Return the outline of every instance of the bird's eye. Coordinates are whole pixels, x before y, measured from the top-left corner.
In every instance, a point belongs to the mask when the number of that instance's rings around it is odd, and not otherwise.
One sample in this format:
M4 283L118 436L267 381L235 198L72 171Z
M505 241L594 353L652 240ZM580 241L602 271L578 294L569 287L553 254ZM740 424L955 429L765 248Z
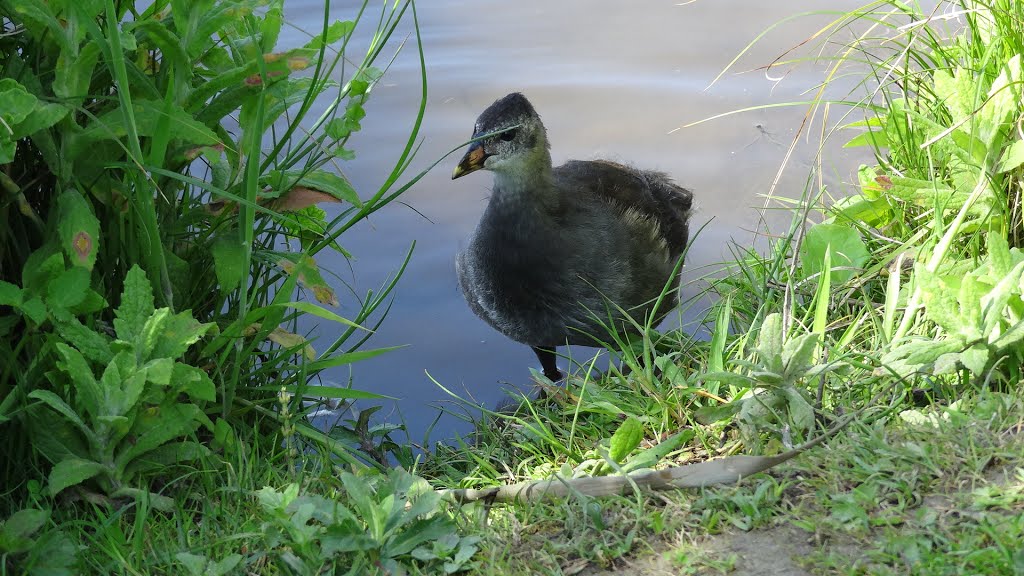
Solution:
M515 138L517 130L513 129L512 130L508 130L500 134L499 138L503 141L511 141Z

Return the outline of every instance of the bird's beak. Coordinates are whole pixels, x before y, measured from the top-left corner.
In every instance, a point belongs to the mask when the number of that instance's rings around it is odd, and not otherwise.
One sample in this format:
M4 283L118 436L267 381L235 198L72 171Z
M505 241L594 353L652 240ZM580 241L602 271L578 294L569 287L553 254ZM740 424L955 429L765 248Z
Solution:
M453 180L465 175L483 168L485 160L488 156L484 150L483 145L479 142L475 142L470 144L469 148L456 167L452 175Z

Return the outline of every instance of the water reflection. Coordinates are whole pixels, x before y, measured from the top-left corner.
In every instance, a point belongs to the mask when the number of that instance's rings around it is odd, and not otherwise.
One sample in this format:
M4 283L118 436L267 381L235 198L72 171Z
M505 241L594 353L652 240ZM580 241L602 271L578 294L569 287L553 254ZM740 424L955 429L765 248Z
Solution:
M706 0L680 6L675 2L553 2L546 0L456 2L435 0L417 4L430 87L421 147L410 176L470 136L475 115L500 95L521 90L531 99L548 128L554 162L601 157L667 172L677 183L694 191L698 209L691 226L709 225L693 240L684 275L684 299L700 294L704 284L697 280L729 255L730 239L750 246L761 205L805 111L803 107L767 109L728 117L668 134L685 123L732 110L769 103L807 99L800 93L821 80L821 69L805 66L775 85L761 74L727 75L707 92L702 90L752 38L783 17L821 7L816 0ZM418 442L437 414L434 405L448 397L431 379L481 404L496 405L506 385L526 386L536 361L529 348L505 339L472 315L455 286L454 257L478 220L488 196L486 179L449 180L457 155L438 167L397 203L381 211L348 233L341 242L356 258L351 264L338 255L321 255L320 264L340 275L360 293L379 286L397 268L414 240L417 246L387 320L368 343L375 347L407 345L400 350L324 375L334 381L354 380L356 387L401 398L383 411L386 419L405 422ZM358 190L367 195L383 182L400 153L413 122L419 97L418 57L408 44L373 94L361 132L353 141L357 158L341 166ZM832 17L826 15L797 20L772 33L736 68L743 70L769 63L778 54L814 33ZM806 172L799 165L810 165L816 152L812 145L798 147L791 170L778 182L778 194L796 198L805 187ZM322 18L318 1L287 2L287 18L301 29L317 30ZM843 154L832 154L831 183L849 179L855 162ZM468 432L470 426L445 415L434 430L434 440ZM844 0L829 3L829 10L850 9L862 3ZM325 340L333 339L335 326L321 326L313 332ZM700 315L698 306L670 322L692 321ZM335 10L335 18L351 17L353 8L346 3ZM591 351L580 347L573 352L578 359Z

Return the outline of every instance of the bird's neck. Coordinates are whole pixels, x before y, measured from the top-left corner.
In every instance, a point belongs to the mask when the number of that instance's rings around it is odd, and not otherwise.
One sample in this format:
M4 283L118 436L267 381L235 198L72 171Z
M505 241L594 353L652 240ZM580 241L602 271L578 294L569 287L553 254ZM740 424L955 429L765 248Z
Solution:
M497 204L496 208L509 207L527 213L536 210L551 212L557 211L561 203L561 199L553 181L551 157L545 147L540 147L535 153L510 169L494 172L494 183L491 204ZM530 206L533 210L523 209Z

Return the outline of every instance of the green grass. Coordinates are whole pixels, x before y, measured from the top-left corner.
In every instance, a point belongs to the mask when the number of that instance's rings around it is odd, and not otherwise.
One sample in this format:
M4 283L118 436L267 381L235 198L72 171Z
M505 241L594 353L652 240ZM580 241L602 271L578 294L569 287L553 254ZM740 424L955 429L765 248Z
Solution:
M414 148L415 131L386 186L368 198L350 199L334 222L309 209L300 217L256 200L289 172L306 186L340 185L321 172L323 140L288 141L300 123L283 120L271 149L257 153L270 117L283 110L272 97L238 101L243 135L223 150L206 150L207 176L184 175L173 162L174 132L150 130L128 101L171 114L177 101L221 139L229 135L200 103L224 96L175 76L172 60L151 76L111 29L125 9L111 2L87 24L83 37L104 40L103 80L118 88L117 97L69 103L85 126L102 110L123 118L124 132L103 148L115 170L101 176L129 199L129 217L84 181L82 197L39 198L40 184L26 175L47 163L44 135L36 155L21 155L4 182L6 214L26 203L0 243L5 270L0 330L21 330L32 338L1 343L0 426L19 427L3 442L5 491L0 500L0 574L400 574L643 574L759 574L771 569L818 574L1024 574L1024 405L1020 367L1024 362L1024 275L1021 141L1024 9L1013 0L959 1L926 13L918 6L880 0L836 19L772 66L828 62L825 80L804 103L826 137L869 148L876 156L843 191L821 189L813 172L799 198L768 197L773 208L790 211L793 223L761 253L736 245L724 276L704 281L716 302L700 323L711 339L693 339L694 328L636 339L607 335L616 361L601 375L588 362L541 401L525 397L500 412L484 411L471 439L434 447L421 459L363 418L326 437L302 423L302 400L328 392L308 385L317 370L380 352L358 350L395 284L384 285L346 322L311 304L289 302L307 291L328 300L307 257L338 244L351 224L392 200L419 178L394 188ZM596 497L577 491L565 498L502 505L450 503L434 490L499 486L557 476L566 480L691 464L739 454L780 454L852 416L852 423L830 440L773 469L732 486ZM358 124L380 41L338 93L334 118L317 119L343 159L345 141ZM300 311L347 324L344 337L305 361L305 341L286 330ZM42 18L22 34L0 37L8 76L15 76L11 48L53 54ZM178 345L152 346L140 335L181 298L193 304L192 317L174 316ZM225 30L242 56L247 39L274 44L272 10L244 20L246 28ZM142 387L144 402L98 404L85 395L89 371L110 392ZM76 230L102 239L96 273L74 270ZM198 265L219 269L181 284L167 283L185 246ZM255 59L248 77L256 84L276 77L275 60ZM327 88L327 70L343 61L318 52L312 84ZM58 287L85 281L99 297L68 301ZM114 438L68 458L54 447L78 448L76 436ZM303 250L283 264L273 239L286 239ZM57 231L56 246L38 254L44 220ZM308 87L291 100L292 111L306 111L317 90ZM137 36L159 52L173 49L155 32ZM832 81L862 78L851 93L835 94ZM381 23L385 36L404 12L384 10ZM220 212L194 212L213 199L238 207ZM121 225L114 240L100 235L99 221ZM240 245L246 270L225 269ZM69 138L66 125L41 128L52 138ZM390 454L405 468L389 470L379 462ZM155 185L129 165L151 166ZM40 56L34 74L56 65Z

